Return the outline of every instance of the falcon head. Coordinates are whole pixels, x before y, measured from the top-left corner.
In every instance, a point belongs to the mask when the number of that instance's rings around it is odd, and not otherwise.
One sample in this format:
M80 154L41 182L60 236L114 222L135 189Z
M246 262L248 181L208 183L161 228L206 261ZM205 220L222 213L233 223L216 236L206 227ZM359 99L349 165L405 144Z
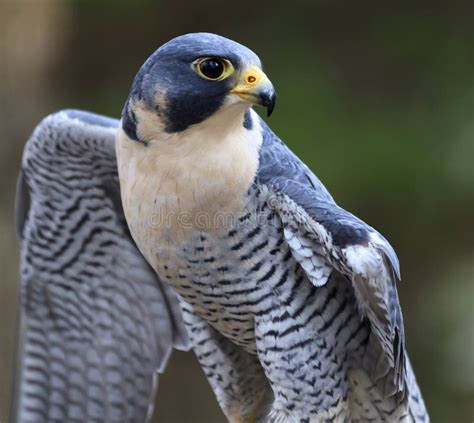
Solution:
M155 137L181 132L192 126L205 121L219 111L227 110L236 116L242 116L244 126L248 110L253 105L260 105L267 108L267 115L271 114L275 105L276 95L272 84L262 69L261 63L257 55L243 45L218 35L207 33L193 33L174 38L156 50L143 65L135 77L131 91L122 113L122 128L129 138L146 143Z

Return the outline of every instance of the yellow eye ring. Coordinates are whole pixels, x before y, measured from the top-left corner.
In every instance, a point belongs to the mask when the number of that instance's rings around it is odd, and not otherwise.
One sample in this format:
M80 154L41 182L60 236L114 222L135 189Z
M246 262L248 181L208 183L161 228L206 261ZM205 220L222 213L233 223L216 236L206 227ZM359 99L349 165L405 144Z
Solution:
M225 79L231 75L235 70L232 64L229 60L221 58L213 57L202 57L194 61L192 65L193 70L200 76L205 79L215 81L221 81Z

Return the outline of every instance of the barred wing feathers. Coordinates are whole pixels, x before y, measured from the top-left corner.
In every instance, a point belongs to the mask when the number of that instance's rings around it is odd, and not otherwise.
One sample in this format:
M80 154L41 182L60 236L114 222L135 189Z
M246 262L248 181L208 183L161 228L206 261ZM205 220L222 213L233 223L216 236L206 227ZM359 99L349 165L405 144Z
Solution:
M130 237L121 206L115 155L115 135L118 121L86 112L67 110L48 116L38 126L25 147L17 196L17 226L21 248L21 282L16 381L12 419L19 422L80 421L146 421L151 415L157 383L157 372L163 370L173 347L187 350L188 341L175 296L150 268Z

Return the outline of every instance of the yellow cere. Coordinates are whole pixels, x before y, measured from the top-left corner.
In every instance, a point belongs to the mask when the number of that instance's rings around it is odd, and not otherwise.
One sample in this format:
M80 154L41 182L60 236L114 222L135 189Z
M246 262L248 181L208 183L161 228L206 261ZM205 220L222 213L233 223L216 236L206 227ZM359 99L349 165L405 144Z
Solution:
M247 84L252 85L257 84L264 74L262 70L256 66L252 66L244 72L243 79Z

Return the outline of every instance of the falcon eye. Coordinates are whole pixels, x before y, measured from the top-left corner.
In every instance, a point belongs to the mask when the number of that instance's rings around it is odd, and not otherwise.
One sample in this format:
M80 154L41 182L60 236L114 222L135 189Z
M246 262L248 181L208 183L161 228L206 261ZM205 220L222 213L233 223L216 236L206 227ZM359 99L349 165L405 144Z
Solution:
M211 59L210 59L203 61L199 66L202 74L210 79L218 79L222 74L224 70L224 66L222 62L222 61Z
M234 68L231 62L225 59L209 57L200 58L193 62L193 68L195 72L199 74L202 78L215 81L220 81L228 77L234 72Z

